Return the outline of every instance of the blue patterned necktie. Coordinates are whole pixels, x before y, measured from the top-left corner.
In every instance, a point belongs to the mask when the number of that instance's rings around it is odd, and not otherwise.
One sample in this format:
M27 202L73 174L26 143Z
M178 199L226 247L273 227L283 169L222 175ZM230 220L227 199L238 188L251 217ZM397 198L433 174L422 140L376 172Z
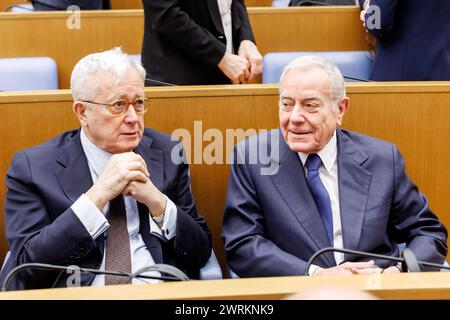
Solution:
M123 195L120 195L110 201L109 213L109 217L108 219L110 226L107 233L106 246L105 269L108 271L115 271L131 273L131 259L129 237L127 226L126 214ZM105 285L110 285L130 283L127 277L107 275L105 277Z
M332 211L331 206L330 197L327 191L320 178L318 170L322 163L320 157L316 154L310 154L307 159L305 165L307 172L307 176L306 178L308 186L314 198L327 233L327 237L331 246L333 246L333 228Z

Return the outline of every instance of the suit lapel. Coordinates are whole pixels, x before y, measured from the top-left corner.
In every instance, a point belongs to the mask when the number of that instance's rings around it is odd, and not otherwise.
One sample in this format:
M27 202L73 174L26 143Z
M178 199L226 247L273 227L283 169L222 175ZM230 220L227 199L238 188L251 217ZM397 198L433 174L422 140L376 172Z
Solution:
M65 145L61 149L61 151L57 159L59 165L56 170L56 176L61 187L66 196L73 202L74 202L80 197L82 193L86 192L93 184L86 157L81 146L80 134L80 130L78 130L77 134Z
M152 143L153 139L149 137L144 135L141 142L134 151L136 153L140 155L145 161L147 165L150 174L150 178L153 184L162 192L164 188L163 165L163 156L162 151L157 149L151 148Z
M146 206L138 202L138 207L140 222L140 228L139 232L141 235L143 240L153 259L155 263L163 263L163 258L162 249L160 241L156 236L152 235L150 231L149 212Z
M58 166L55 173L60 186L64 193L71 202L74 202L93 185L93 183L86 157L83 151L80 138L80 129L76 134L68 143L63 146L57 159ZM95 241L98 249L94 254L98 255L98 259L94 259L88 262L84 267L93 268L99 268L104 252L104 236L100 235ZM91 284L95 276L96 275L90 274L82 274L82 283Z
M224 34L224 32L219 9L217 0L206 0L206 1L210 15L211 18L217 31L218 31L222 34Z
M296 218L306 231L316 246L318 250L329 246L325 228L314 200L309 190L304 173L304 169L298 154L290 150L279 132L280 156L279 169L278 174L272 176L273 181L285 201ZM318 260L325 256L328 266L336 265L333 254L329 253L321 256Z
M150 174L150 178L153 184L162 192L164 191L163 159L162 151L151 147L153 139L144 135L141 142L134 151L143 157L146 163ZM150 233L149 211L147 207L141 203L138 202L138 207L140 222L140 233L147 248L150 252L155 263L163 263L163 257L161 244L158 238Z
M362 164L368 159L368 155L363 151L346 135L341 130L337 130L338 153L339 196L341 221L344 247L348 249L357 249L359 244L368 196L371 182L372 174L363 168Z

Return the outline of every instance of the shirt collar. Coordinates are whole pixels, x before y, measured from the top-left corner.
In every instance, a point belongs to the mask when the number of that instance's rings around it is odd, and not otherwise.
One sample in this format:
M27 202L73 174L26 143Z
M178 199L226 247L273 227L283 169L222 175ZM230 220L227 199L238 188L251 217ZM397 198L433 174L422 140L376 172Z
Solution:
M81 130L80 137L83 150L87 158L89 166L94 172L97 177L102 173L104 169L112 154L100 148L93 143L89 139L85 134L83 128Z
M322 161L323 164L325 168L328 172L331 172L332 168L336 161L337 155L337 147L336 130L328 143L317 153ZM303 166L304 166L306 161L309 154L298 152L298 154L302 162Z

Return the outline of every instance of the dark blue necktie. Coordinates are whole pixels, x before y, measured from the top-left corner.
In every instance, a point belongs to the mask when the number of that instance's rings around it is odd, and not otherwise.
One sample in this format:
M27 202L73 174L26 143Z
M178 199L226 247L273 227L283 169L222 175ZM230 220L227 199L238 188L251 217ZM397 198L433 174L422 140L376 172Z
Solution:
M319 176L318 170L322 163L320 157L316 154L310 154L307 159L305 165L307 172L307 177L306 177L308 186L313 196L320 213L323 222L327 232L327 235L330 245L333 246L333 225L331 204L329 195Z

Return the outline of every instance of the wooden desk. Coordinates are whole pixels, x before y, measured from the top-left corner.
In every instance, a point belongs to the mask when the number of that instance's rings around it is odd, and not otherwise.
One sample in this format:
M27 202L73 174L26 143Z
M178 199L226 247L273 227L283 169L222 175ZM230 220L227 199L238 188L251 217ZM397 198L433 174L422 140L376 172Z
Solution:
M273 299L281 299L290 294L306 289L320 287L325 288L342 287L369 291L378 297L384 299L450 299L450 273L445 272L437 273L411 273L384 275L361 275L338 277L280 277L236 279L163 283L143 285L127 285L103 287L93 287L50 289L6 292L0 293L0 300L10 299L21 300L31 299L36 300L99 300L104 299L115 300L181 299Z
M116 46L121 46L127 52L131 54L140 54L143 35L144 22L142 10L108 10L104 11L85 11L81 12L80 29L68 29L66 23L70 15L66 12L6 13L0 13L0 58L34 56L48 56L53 58L58 65L59 83L59 88L69 88L70 75L76 62L88 54L109 49ZM275 51L315 51L350 50L366 50L365 34L359 19L359 8L353 7L248 8L258 47L262 54Z
M374 136L397 144L405 159L407 171L411 178L428 197L431 207L445 224L450 227L450 200L449 193L450 169L448 165L450 133L448 122L450 118L450 82L430 82L426 83L393 83L347 84L350 108L344 119L344 128ZM211 86L159 88L146 88L146 94L151 100L151 107L145 118L146 125L171 134L177 129L184 128L193 136L190 142L185 141L186 149L194 151L197 144L202 152L211 143L204 136L209 128L226 137L226 129L243 128L240 136L233 140L228 139L223 147L224 163L229 157L228 153L235 141L240 141L245 137L244 130L254 129L253 133L263 129L267 130L278 127L278 88L273 85L249 85L231 86ZM72 100L68 90L43 92L0 93L0 144L2 148L0 155L0 176L3 180L13 155L18 150L38 144L64 131L78 127L78 121L71 109ZM205 216L212 231L214 248L221 264L225 265L221 235L222 216L225 202L229 167L226 163L209 165L200 157L199 162L191 164L192 189L200 212ZM3 216L0 220L0 261L7 250L4 232ZM0 207L4 208L6 186L0 182Z

